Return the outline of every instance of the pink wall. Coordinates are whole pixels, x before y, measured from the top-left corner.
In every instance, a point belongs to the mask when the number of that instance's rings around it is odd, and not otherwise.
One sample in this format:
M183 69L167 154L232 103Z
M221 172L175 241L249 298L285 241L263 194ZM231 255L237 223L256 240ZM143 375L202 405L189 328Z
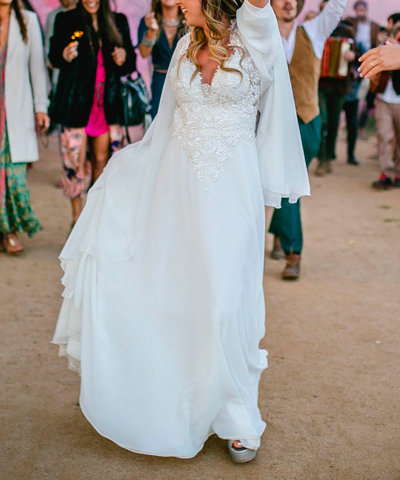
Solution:
M116 0L117 9L127 15L130 21L132 36L135 42L136 40L136 36L138 24L140 20L148 11L148 5L150 5L150 0ZM59 6L58 0L31 0L32 4L37 11L41 19L44 24L47 13L54 8Z
M150 0L116 0L117 9L128 17L130 25L132 39L135 46L137 39L137 30L140 19L149 11ZM38 13L43 24L45 23L47 13L53 9L59 6L58 0L30 0L32 4ZM150 82L150 59L144 60L138 56L137 66L139 71L141 72L148 86Z
M400 12L400 4L399 0L367 0L369 5L370 17L375 21L382 25L386 25L386 20L389 15L396 12ZM303 12L303 14L310 10L318 10L319 5L321 2L321 0L306 0L305 6ZM356 0L348 0L348 5L345 14L348 15L353 15L353 11L352 7Z
M116 2L119 10L127 14L131 21L132 27L136 35L137 20L147 12L150 0L117 0ZM400 4L399 0L368 0L371 17L382 24L385 24L387 16L390 14L400 10ZM51 9L58 5L58 0L32 0L32 2L37 9L43 21L44 21L46 13ZM305 11L318 8L320 0L306 0ZM352 14L352 6L355 0L348 0L348 7L345 14Z

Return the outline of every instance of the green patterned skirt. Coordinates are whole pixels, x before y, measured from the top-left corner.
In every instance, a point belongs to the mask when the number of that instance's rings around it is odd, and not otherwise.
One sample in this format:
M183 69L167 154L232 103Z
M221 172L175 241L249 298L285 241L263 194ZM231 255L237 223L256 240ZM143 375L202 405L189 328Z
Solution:
M12 163L7 130L5 125L5 137L0 158L0 190L1 194L0 203L0 233L19 232L24 231L30 237L42 229L38 220L31 207L29 191L26 181L27 163Z

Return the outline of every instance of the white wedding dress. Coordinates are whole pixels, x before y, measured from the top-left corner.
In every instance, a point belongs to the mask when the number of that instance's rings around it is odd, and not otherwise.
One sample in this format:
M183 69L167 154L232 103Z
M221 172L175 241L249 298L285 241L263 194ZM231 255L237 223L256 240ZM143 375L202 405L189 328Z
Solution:
M263 260L264 256L264 202L278 207L283 196L295 201L299 196L308 194L308 182L281 40L271 8L257 9L246 1L239 11L231 32L231 45L238 47L225 65L239 72L217 70L211 85L204 85L199 74L191 81L195 66L185 57L179 62L191 42L188 34L180 41L172 61L158 116L143 140L115 155L89 194L87 205L62 252L64 299L53 343L60 344L60 352L68 357L71 368L81 371L80 405L85 416L99 433L125 448L138 453L189 458L197 454L211 433L226 439L240 439L247 448L258 449L265 426L257 405L260 374L267 366L267 352L258 348L264 332ZM261 114L257 138L255 131L258 110Z

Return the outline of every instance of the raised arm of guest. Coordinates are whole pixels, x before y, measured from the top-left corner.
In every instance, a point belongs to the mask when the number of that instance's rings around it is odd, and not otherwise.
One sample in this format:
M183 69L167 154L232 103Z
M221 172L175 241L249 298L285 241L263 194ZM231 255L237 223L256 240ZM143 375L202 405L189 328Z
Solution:
M347 0L329 0L322 12L313 19L303 23L303 27L308 35L312 43L315 55L319 58L322 58L324 48L326 40L327 40L337 26L341 19L347 3Z

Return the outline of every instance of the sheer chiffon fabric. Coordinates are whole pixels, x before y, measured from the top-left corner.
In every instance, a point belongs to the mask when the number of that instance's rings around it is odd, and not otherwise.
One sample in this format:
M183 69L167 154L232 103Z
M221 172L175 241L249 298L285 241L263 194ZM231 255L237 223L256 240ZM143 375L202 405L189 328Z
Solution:
M81 407L86 417L101 434L128 450L154 455L190 458L198 453L209 435L215 433L223 439L240 439L247 448L258 449L265 426L258 408L258 386L261 373L267 366L267 352L258 348L264 333L263 261L264 255L264 203L279 207L282 196L293 200L310 193L288 74L276 21L270 6L258 10L246 1L238 13L231 41L247 52L244 61L235 53L228 62L243 74L218 70L211 86L202 85L200 76L190 83L194 67L187 59L178 64L190 41L187 36L180 41L171 64L157 117L142 142L128 147L115 155L89 193L88 202L60 256L63 269L64 299L53 341L69 359L71 368L81 372ZM257 138L254 133L258 109L261 114Z

